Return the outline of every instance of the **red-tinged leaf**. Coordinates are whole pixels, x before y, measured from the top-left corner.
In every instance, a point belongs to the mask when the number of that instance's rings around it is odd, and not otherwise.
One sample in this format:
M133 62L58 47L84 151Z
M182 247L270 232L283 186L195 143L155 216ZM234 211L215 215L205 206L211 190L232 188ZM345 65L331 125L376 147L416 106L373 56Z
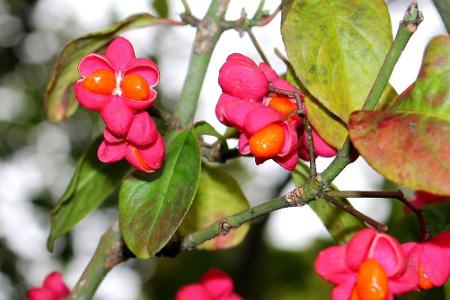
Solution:
M397 98L396 102L385 111L372 112L360 111L352 114L349 123L349 132L353 143L360 153L375 170L395 182L417 190L421 190L440 195L450 195L450 45L450 36L441 36L433 39L426 50L422 67L417 80L411 88Z

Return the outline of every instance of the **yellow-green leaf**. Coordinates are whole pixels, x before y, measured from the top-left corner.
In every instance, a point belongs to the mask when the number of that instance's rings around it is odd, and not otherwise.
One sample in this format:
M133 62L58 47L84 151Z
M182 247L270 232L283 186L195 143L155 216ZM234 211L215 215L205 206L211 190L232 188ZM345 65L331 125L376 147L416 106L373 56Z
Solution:
M352 112L361 108L369 92L391 44L392 36L390 18L385 2L381 0L286 0L283 5L282 24L282 34L289 60L302 84L321 104L345 123ZM330 140L326 140L335 146L340 143Z
M214 168L203 165L201 173L199 186L192 205L180 228L180 232L184 235L188 235L232 214L248 209L250 207L246 198L239 185L233 177L224 171L218 168ZM232 231L224 236L219 236L205 242L196 248L207 250L227 249L238 245L245 237L249 229L249 223L245 223L237 229Z

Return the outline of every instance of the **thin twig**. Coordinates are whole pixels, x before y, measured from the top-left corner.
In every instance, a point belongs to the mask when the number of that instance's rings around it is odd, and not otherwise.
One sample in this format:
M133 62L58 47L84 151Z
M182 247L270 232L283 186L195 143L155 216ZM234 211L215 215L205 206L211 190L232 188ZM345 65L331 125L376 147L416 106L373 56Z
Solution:
M181 0L182 3L184 8L185 14L190 15L192 15L192 12L188 2L186 1L188 0Z
M333 197L328 193L323 193L319 196L321 197L335 206L345 211L359 219L363 222L372 227L376 230L380 232L386 232L388 231L388 227L386 225L382 224L366 215L357 210L350 205L346 203L336 199Z
M265 17L261 19L258 25L260 26L264 26L270 23L276 16L281 10L281 5L279 5L274 11L273 13L268 16Z
M270 64L262 48L258 42L251 29L252 28L248 28L247 31L247 33L251 40L254 46L259 54L261 58L264 62L265 63L270 66Z
M402 191L398 190L394 191L330 191L326 193L333 197L358 198L393 198L398 200L411 210L415 214L417 218L420 230L420 236L421 240L426 240L430 238L430 232L427 228L422 209L416 208L411 202L407 200Z
M269 86L270 92L276 94L286 96L290 98L295 98L298 108L299 116L300 116L307 135L308 145L308 149L310 157L310 174L311 178L315 178L317 176L316 159L315 154L314 143L312 133L312 128L308 119L303 109L303 105L301 101L301 96L299 92L292 91L273 87L271 83Z
M298 207L306 204L299 200L300 188L295 188L294 190L287 194L270 200L251 208L237 213L215 222L212 224L184 238L183 242L182 242L180 251L192 250L197 246L208 240L221 235L227 235L230 231L234 230L243 224L276 210L284 208L297 206Z

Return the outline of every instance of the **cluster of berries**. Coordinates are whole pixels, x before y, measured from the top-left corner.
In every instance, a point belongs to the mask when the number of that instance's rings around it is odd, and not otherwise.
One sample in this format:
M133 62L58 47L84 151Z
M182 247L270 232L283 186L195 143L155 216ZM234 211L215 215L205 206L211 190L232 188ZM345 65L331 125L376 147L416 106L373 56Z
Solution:
M299 107L295 99L270 93L270 86L275 88L298 93L298 90L276 74L266 63L257 64L251 59L240 54L234 53L229 56L219 72L219 83L223 92L216 106L216 115L220 122L227 126L233 127L241 133L238 146L240 153L246 155L252 153L255 157L257 165L271 158L287 170L293 170L299 158L309 160L309 155L306 132L299 116L295 114ZM313 128L313 137L316 156L330 157L336 155L336 150L325 142ZM304 104L302 108L306 112Z
M450 231L443 232L430 240L422 242L409 242L401 245L393 236L379 233L372 229L366 229L357 233L348 244L340 246L334 246L320 252L315 264L315 270L323 278L336 286L333 291L332 300L348 299L353 300L376 299L383 300L394 299L394 295L400 294L421 289L425 290L444 285L450 275Z
M145 58L136 58L133 47L130 42L122 37L118 37L111 42L104 55L94 54L88 54L81 60L78 69L82 78L75 83L75 95L81 105L87 109L99 112L106 126L103 134L104 140L98 149L98 157L102 162L109 163L116 162L125 158L135 168L144 172L153 172L161 167L165 156L165 148L163 139L158 131L154 122L145 110L151 106L156 98L157 94L154 88L159 81L159 71L157 66L152 60Z
M234 292L234 286L232 278L230 276L219 269L211 269L204 273L201 279L198 283L193 283L186 285L179 289L175 296L175 300L242 300L242 298Z

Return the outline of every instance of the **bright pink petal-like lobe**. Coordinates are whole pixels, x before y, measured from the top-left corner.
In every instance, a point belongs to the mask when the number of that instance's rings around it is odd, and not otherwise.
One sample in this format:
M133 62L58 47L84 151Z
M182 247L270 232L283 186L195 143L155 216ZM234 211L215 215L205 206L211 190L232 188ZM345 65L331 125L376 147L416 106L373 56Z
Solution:
M219 269L210 269L202 276L201 282L208 292L214 299L229 295L233 292L233 282L230 276L224 272Z
M216 106L216 115L220 122L227 126L234 126L237 130L242 131L245 123L247 119L248 114L253 111L264 106L260 103L246 100L226 94L222 94Z
M150 87L156 86L158 83L160 78L160 74L159 69L156 63L151 60L147 58L138 58L133 60L133 61L129 66L129 68L125 74L125 75L132 74L136 74L141 76L145 78Z
M186 285L179 290L176 295L175 300L242 300L242 298L233 291L233 282L229 275L218 269L209 269L203 276L199 283L190 284Z
M43 284L43 288L45 288L49 289L53 291L62 297L68 296L70 294L70 290L64 282L64 280L62 274L58 272L52 272L45 278Z
M315 264L315 272L319 274L323 278L331 283L337 285L343 282L353 281L353 283L356 282L356 273L347 266L346 261L346 246L333 246L321 251L316 259Z
M49 289L43 288L32 288L28 290L27 295L27 300L62 300L63 298L53 291Z
M204 287L200 284L190 284L183 287L176 293L175 300L210 300L212 299L209 294Z
M330 145L326 143L313 127L312 134L315 152L316 157L331 157L336 155L337 150ZM308 140L306 130L302 130L302 132L299 136L299 142L302 147L299 147L299 156L304 160L309 160L310 158L308 146Z
M337 151L337 150L327 143L322 138L314 128L312 130L313 141L316 155L322 157L331 157L336 155Z
M141 147L152 144L154 143L157 137L157 129L156 125L153 120L145 110L136 114L133 119L132 123L127 135L126 140L130 143L136 146Z
M42 287L38 287L29 289L27 293L27 300L62 300L66 298L70 293L70 289L66 285L63 280L62 275L58 272L53 272L46 276L44 280Z
M369 251L368 256L377 260L378 263L382 266L386 273L387 277L393 277L403 273L406 267L406 259L405 254L399 242L394 238L388 235L384 234L377 234L372 242L371 248Z
M433 284L435 286L442 286L448 279L450 275L450 231L446 231L427 241L419 243L413 247L409 253L409 263L417 273L421 265L423 272Z
M346 263L349 268L355 272L358 272L360 267L363 262L367 259L369 250L372 244L373 240L378 233L373 229L368 228L360 231L355 234L351 240L347 245L346 258Z
M111 100L114 97L110 95L105 95L94 93L85 89L82 85L82 80L78 80L75 84L75 96L80 104L86 109L95 111L100 112Z
M164 159L165 155L165 151L164 140L158 132L157 134L156 141L151 145L145 148L139 148L133 145L129 145L126 152L126 158L131 165L135 168L141 171L149 173L155 171L160 168L163 164Z
M354 281L352 280L344 282L336 286L332 291L331 299L334 300L345 300L350 299L350 296L352 292L352 290L355 284L356 278Z
M251 111L246 115L246 119L244 125L243 131L249 135L253 135L262 129L274 123L282 122L283 118L282 114L275 110L271 108L261 105L261 106Z
M241 154L246 155L251 153L251 151L249 143L249 138L245 135L247 134L242 133L239 137L238 145L238 149Z
M114 72L114 70L110 64L106 59L105 57L94 53L93 54L89 54L84 57L83 57L78 66L78 70L80 74L83 78L87 77L92 73L99 70L109 70L113 72Z
M265 76L268 81L272 81L275 79L279 78L278 74L267 64L265 63L260 63L259 66L260 70L261 69Z
M106 141L103 141L100 146L98 150L97 155L100 161L104 163L114 163L119 161L123 159L124 158L126 153L127 147L125 143L119 143L113 144Z
M110 99L111 100L101 112L101 116L106 126L112 133L118 137L122 137L125 136L130 128L134 116L132 111L119 97L115 96Z
M219 72L219 84L221 87L223 92L230 95L244 99L251 99L257 101L261 101L263 96L266 95L269 90L269 84L262 70L250 59L240 54L235 53L228 56L227 60L221 68Z
M106 50L105 55L106 59L110 62L113 67L121 71L125 71L131 64L135 58L135 55L133 47L130 42L126 39L122 37L117 37L111 42Z
M279 164L281 166L288 171L290 171L294 170L298 162L298 160L299 158L297 153L296 152L292 152L292 153L282 157L277 156L272 159Z

